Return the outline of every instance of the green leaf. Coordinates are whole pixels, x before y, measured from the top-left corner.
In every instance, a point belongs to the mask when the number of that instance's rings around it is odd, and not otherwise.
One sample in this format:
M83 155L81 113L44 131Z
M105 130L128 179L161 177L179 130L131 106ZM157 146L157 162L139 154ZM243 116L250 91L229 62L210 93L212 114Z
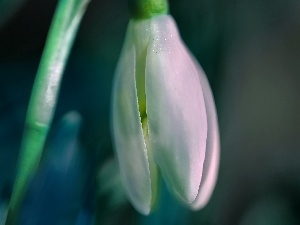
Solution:
M50 29L47 40L35 80L27 113L23 137L19 158L17 174L10 203L6 225L13 225L17 223L18 211L25 191L28 185L28 181L32 178L38 166L43 150L48 131L51 126L57 100L61 80L68 57L81 20L88 4L89 0L60 0L57 7Z

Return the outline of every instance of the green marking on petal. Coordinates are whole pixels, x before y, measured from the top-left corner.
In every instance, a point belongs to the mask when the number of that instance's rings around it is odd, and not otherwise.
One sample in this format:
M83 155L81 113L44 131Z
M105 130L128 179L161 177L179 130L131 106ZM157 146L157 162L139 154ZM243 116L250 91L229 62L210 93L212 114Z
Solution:
M136 67L136 86L138 98L138 102L140 117L142 124L145 117L146 118L147 118L146 107L146 103L145 84L145 68L146 60L147 48L140 49L136 51L137 55L136 60L137 58Z

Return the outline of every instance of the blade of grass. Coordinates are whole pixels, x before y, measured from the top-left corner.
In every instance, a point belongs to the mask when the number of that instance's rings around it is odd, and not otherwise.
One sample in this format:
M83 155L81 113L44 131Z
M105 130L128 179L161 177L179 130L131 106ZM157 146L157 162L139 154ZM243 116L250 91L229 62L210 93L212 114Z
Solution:
M34 83L28 108L23 137L20 151L16 178L10 202L6 225L14 225L17 223L18 211L29 182L37 168L43 151L44 145L53 117L57 100L60 84L69 53L85 10L90 0L59 0L58 4L50 29L47 40Z

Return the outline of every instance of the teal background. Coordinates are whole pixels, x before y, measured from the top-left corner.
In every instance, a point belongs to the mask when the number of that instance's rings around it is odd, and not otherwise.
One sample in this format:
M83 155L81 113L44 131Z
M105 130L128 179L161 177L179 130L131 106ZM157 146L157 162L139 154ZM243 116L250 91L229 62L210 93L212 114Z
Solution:
M113 75L122 45L129 18L126 1L117 0L109 1L93 0L89 6L80 28L64 75L53 127L57 127L62 116L74 109L83 117L79 138L87 163L85 175L90 177L81 182L86 182L78 224L89 224L93 221L98 224L154 224L255 225L300 224L300 135L300 87L300 0L232 0L170 1L170 12L176 21L183 40L201 64L209 80L215 97L220 125L221 145L221 162L217 186L210 202L203 210L194 213L181 205L162 187L160 204L156 212L148 217L140 216L128 202L122 188L112 148L109 123L110 117L110 100ZM37 69L55 7L57 2L50 0L5 1L1 0L0 5L0 194L0 223L10 195L16 170L16 164L30 92ZM48 142L52 144L51 137L57 133L52 128ZM55 207L55 203L45 202L48 208Z

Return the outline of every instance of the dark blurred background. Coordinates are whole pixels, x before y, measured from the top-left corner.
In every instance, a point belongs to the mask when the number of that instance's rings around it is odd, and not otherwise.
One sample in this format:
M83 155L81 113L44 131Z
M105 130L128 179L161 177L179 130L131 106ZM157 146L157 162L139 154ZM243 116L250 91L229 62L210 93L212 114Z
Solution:
M201 64L210 82L214 94L218 112L221 140L221 161L218 182L212 198L207 207L197 212L193 212L178 204L166 191L162 191L162 201L156 213L149 217L140 216L129 204L122 190L112 148L109 125L110 113L110 100L113 74L121 49L129 17L126 1L116 0L110 1L92 0L82 22L65 72L53 125L54 128L63 115L72 110L78 111L82 118L82 125L79 139L89 166L86 193L82 205L96 224L153 224L256 225L300 225L300 86L300 0L203 0L199 1L187 0L170 0L170 12L177 22L182 38ZM0 0L0 225L3 220L14 179L26 112L31 90L57 0Z

